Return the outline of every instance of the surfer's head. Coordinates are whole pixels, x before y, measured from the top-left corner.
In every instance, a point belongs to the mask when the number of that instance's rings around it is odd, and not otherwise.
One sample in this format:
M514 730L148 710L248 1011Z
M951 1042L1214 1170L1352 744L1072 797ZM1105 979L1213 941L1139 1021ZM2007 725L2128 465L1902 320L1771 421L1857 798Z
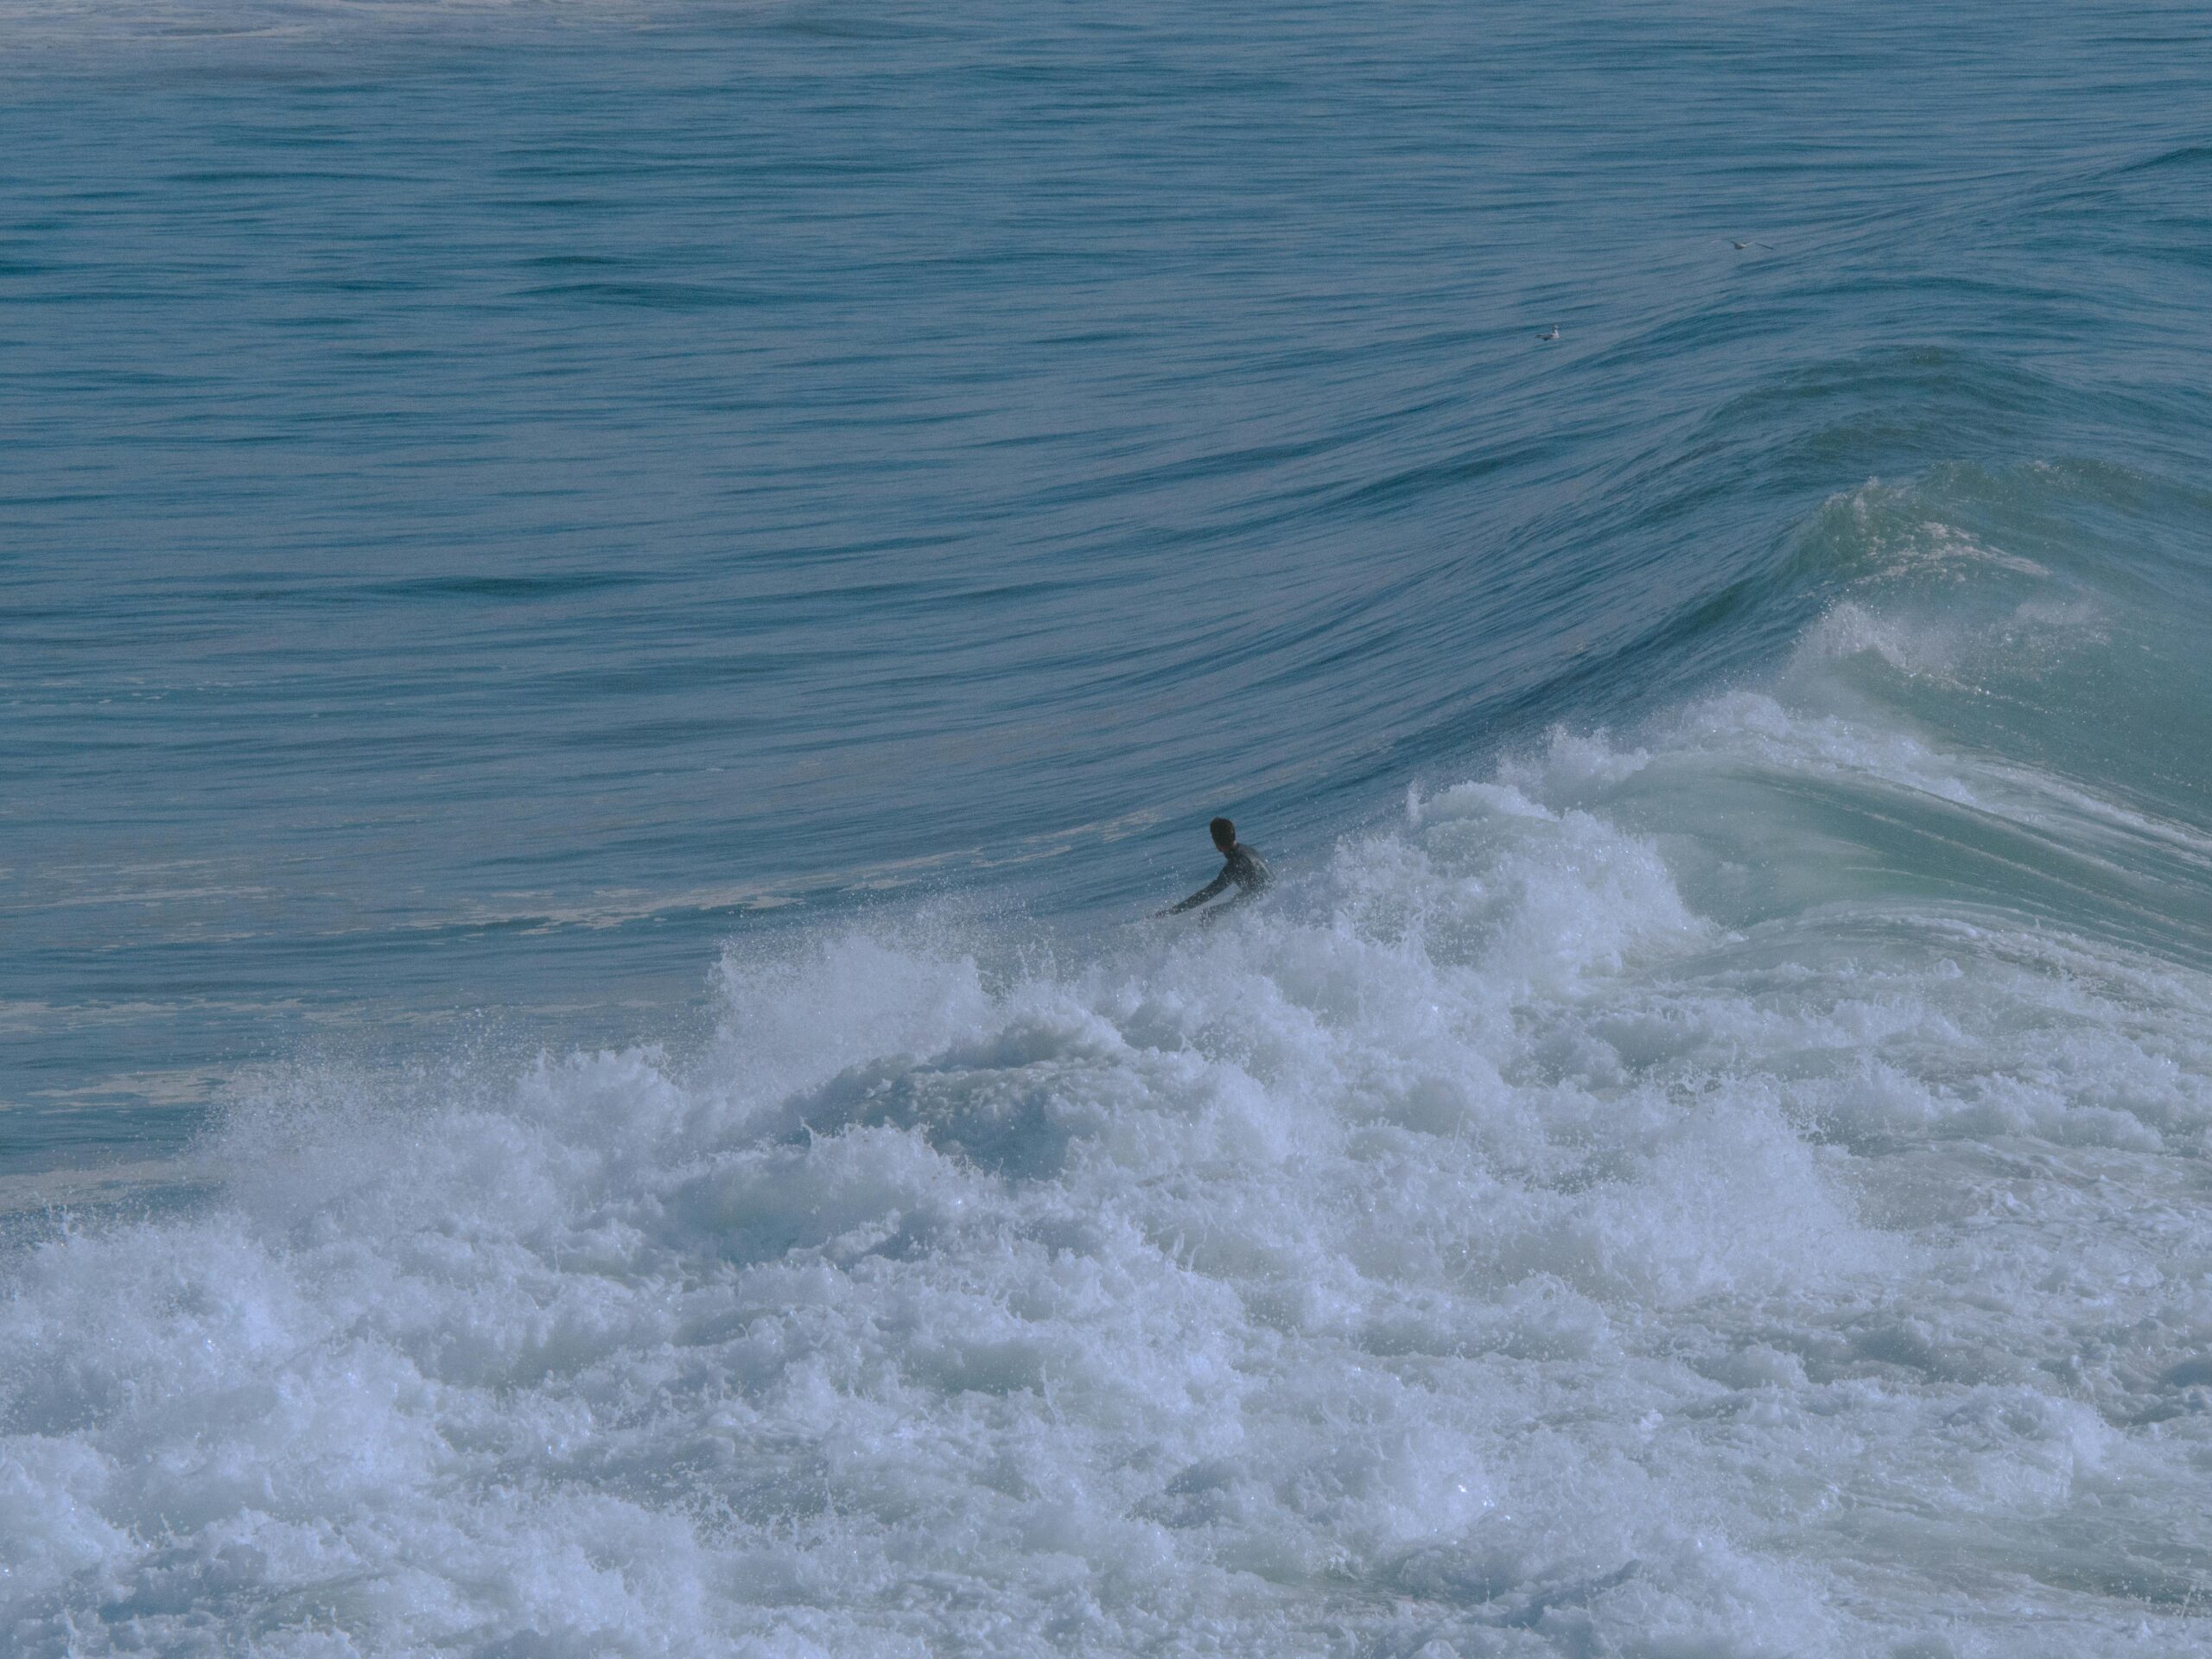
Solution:
M1217 849L1225 854L1233 849L1236 842L1235 824L1228 817L1217 817L1211 821L1209 828L1213 842Z

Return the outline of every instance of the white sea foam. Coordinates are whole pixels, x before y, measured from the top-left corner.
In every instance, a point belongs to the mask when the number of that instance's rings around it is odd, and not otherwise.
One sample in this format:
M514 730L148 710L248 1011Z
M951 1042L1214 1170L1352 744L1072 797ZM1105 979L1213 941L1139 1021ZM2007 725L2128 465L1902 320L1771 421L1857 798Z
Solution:
M1860 881L1788 803L1821 788L1994 820L2040 807L1929 740L1739 693L1693 709L1634 747L1565 735L1484 781L1415 798L1402 825L1353 842L1275 910L1053 970L990 934L878 927L727 961L721 1037L682 1062L648 1050L551 1058L523 1077L271 1077L204 1154L222 1196L180 1216L67 1231L19 1260L4 1315L0 1606L22 1653L531 1654L1233 1652L2012 1655L2202 1650L2212 1452L2212 1227L2202 1216L2212 1094L2212 989L2199 973L2120 943ZM1792 833L1796 883L1731 881L1745 842Z

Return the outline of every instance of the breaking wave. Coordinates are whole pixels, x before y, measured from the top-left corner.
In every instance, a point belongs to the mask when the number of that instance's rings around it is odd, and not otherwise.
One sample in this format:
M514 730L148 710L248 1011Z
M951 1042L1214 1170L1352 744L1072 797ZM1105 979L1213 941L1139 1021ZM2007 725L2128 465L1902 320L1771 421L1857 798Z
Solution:
M2142 787L2094 781L2096 743L2012 742L2153 626L2090 584L1938 521L1943 480L1839 497L1812 529L1870 548L1782 671L1618 733L1561 730L1477 779L1421 790L1261 912L1213 927L1079 933L920 909L730 949L717 970L721 1027L704 1047L552 1055L524 1070L298 1067L261 1076L178 1177L200 1193L134 1217L48 1215L18 1253L1 1325L0 1608L22 1653L1145 1653L2077 1655L2142 1638L2175 1652L2200 1641L2212 1460L2212 1225L2203 1218L2212 1007L2201 941L2212 837Z

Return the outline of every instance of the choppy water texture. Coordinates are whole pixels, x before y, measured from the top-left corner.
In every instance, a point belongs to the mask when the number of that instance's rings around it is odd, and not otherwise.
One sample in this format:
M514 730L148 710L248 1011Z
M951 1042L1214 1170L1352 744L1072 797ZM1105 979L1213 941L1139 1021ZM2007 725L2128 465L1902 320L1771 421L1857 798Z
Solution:
M2064 1656L2212 1653L2212 30L2197 8L1513 8L385 6L6 3L0 26L0 1648L29 1655L591 1655ZM1231 810L1285 878L1268 905L1215 927L1137 921L1211 874L1203 820Z

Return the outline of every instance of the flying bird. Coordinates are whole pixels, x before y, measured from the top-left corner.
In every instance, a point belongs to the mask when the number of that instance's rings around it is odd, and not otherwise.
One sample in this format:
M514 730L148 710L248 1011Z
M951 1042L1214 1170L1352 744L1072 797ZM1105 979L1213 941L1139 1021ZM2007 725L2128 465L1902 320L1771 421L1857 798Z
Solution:
M1732 239L1732 245L1737 251L1744 251L1753 248L1764 249L1772 251L1772 245L1762 242Z

